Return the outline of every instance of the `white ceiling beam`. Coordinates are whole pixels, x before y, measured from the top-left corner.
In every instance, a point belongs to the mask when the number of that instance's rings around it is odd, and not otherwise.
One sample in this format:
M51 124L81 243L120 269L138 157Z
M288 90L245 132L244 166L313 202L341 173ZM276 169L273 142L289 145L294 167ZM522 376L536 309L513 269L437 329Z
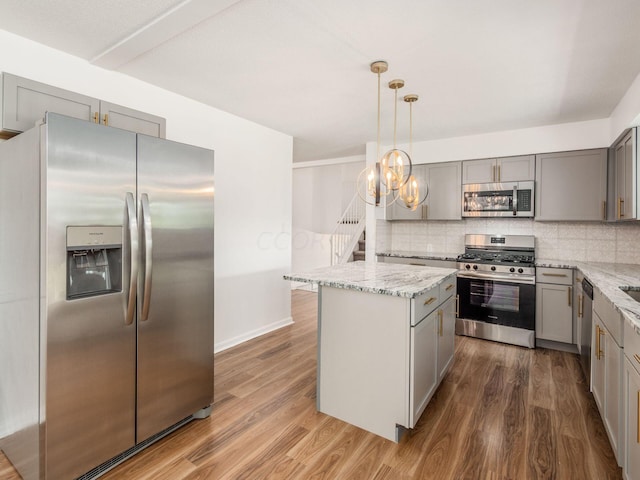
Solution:
M90 60L92 64L108 69L115 70L150 50L202 22L216 15L242 0L185 0L153 20L132 34L113 45Z

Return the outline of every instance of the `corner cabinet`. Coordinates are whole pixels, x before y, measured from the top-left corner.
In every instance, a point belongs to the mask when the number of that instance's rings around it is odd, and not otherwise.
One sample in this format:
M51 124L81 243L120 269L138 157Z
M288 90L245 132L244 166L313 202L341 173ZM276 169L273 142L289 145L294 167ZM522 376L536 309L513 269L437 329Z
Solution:
M638 219L637 190L637 146L637 128L632 128L626 132L622 137L612 148L615 176L615 182L614 213L616 221L634 220Z
M0 137L6 138L30 129L39 121L43 119L46 112L53 112L76 118L162 138L166 138L166 119L87 96L4 72L2 76L2 106L0 132Z
M550 221L606 221L607 171L607 149L586 150L536 155L536 209L535 220Z
M319 296L318 361L317 406L320 411L393 441L398 441L404 429L413 429L452 364L454 351L455 305L455 272L444 278L439 284L412 299L388 295L321 286Z
M518 156L494 158L477 160L463 161L462 184L491 183L534 180L535 174L535 155Z
M461 220L461 161L414 165L414 176L424 179L429 189L427 200L414 211L409 210L396 203L386 208L386 220Z

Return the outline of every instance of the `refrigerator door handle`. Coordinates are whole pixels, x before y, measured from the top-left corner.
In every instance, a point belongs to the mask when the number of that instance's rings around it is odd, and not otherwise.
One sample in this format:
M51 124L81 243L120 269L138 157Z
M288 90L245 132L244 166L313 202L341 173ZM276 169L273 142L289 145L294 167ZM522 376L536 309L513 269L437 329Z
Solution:
M143 225L144 245L144 272L143 295L142 311L141 320L143 321L147 320L149 316L150 300L152 284L152 270L153 266L152 255L153 248L152 235L152 228L148 195L144 192L141 196L142 215L141 220Z
M133 193L127 191L126 198L127 227L129 231L130 247L130 255L131 259L130 264L129 287L125 320L125 325L132 325L135 313L137 288L138 266L138 230L135 205L135 199Z

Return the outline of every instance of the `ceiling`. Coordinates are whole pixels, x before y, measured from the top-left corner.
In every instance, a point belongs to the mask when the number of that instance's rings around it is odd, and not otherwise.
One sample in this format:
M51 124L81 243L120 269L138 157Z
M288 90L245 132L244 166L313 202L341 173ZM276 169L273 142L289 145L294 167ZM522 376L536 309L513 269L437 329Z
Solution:
M421 98L414 104L413 141L436 139L608 117L640 71L640 2L636 0L253 0L28 0L0 0L0 28L83 58L99 66L124 73L293 136L295 162L362 154L365 143L376 139L377 80L368 65L381 58L389 63L389 71L382 75L382 143L392 142L394 93L386 86L389 80L401 77L407 84L398 94L398 142L408 140L408 108L401 96L413 92Z

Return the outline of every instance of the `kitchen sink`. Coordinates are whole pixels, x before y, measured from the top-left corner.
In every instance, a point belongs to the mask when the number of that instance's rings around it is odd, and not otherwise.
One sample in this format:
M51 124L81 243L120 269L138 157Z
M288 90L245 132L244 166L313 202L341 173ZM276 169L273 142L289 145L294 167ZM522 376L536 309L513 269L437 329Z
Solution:
M639 302L640 302L640 286L638 289L622 288L620 288L621 290L633 299Z

